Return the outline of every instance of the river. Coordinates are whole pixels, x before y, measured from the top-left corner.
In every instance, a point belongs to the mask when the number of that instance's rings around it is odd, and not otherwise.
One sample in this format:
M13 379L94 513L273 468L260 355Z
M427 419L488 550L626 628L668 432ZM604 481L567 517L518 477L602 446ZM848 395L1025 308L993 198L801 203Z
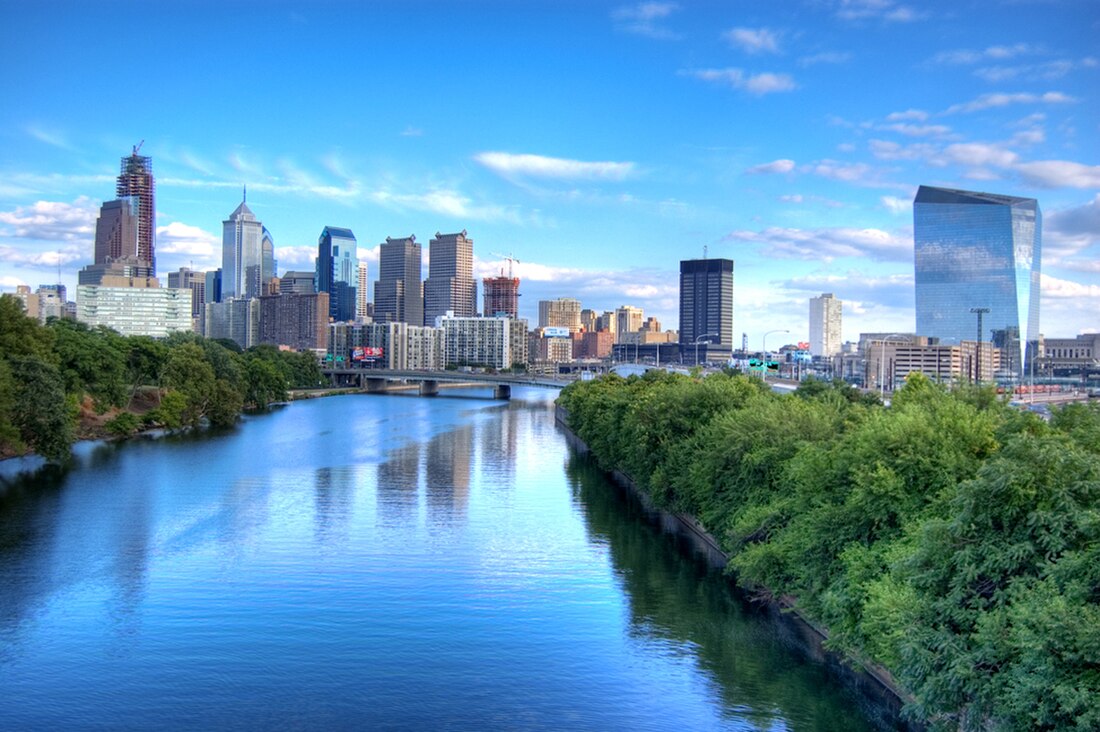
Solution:
M141 438L118 444L80 444L70 468L26 469L27 461L0 464L0 730L71 729L854 730L872 729L859 696L834 682L821 666L800 656L768 620L736 596L723 576L686 554L584 460L573 456L553 418L553 390L516 389L510 403L458 396L353 395L298 402L249 418L228 432Z

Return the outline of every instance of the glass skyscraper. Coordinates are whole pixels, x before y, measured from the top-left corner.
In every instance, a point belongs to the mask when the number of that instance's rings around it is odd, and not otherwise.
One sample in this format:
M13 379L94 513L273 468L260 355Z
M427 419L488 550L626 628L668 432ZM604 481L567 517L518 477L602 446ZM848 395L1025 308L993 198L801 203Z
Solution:
M921 186L914 200L915 283L916 333L938 338L943 345L978 340L978 317L982 317L982 341L1000 340L1004 349L1004 365L1021 376L1025 367L1024 350L1026 343L1038 340L1041 255L1041 212L1036 200L1003 195Z
M319 238L316 265L317 291L329 293L329 316L336 322L355 321L357 312L357 296L359 284L359 261L357 257L357 241L351 229L329 226L325 226Z
M701 344L704 350L700 361L712 360L716 354L718 358L727 359L731 356L733 348L733 308L734 262L727 258L684 260L680 261L680 274L679 329L681 352L686 363L689 357L694 361L697 347Z

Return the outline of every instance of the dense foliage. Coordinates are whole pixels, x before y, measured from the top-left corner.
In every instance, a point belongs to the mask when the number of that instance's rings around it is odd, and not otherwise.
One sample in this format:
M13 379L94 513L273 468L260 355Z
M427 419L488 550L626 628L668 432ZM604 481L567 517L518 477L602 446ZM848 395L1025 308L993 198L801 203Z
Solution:
M88 404L94 413L111 417L105 427L111 434L126 435L147 427L179 428L207 423L218 427L234 424L243 409L257 409L287 398L287 389L317 387L324 382L314 355L282 351L272 346L259 346L243 352L234 344L208 340L191 333L180 333L162 341L146 337L126 337L106 328L93 329L74 320L52 319L45 326L26 316L18 298L0 295L0 456L32 450L51 460L64 460L69 454L81 405Z
M602 468L622 470L664 507L697 516L730 554L730 568L741 584L761 594L786 598L810 619L829 629L832 648L888 668L908 696L910 713L937 729L1011 730L1100 729L1100 563L1100 404L1072 405L1059 409L1049 423L997 400L991 390L975 389L951 393L923 378L912 376L888 409L848 387L811 382L789 396L771 393L757 379L720 374L701 379L652 371L642 378L611 377L570 385L559 398L572 430L587 443Z

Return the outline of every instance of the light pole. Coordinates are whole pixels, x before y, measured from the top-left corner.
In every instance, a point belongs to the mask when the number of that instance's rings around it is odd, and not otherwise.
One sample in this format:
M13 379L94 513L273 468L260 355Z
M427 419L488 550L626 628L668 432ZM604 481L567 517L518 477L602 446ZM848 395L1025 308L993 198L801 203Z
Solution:
M895 334L891 334L882 339L880 343L879 372L880 400L884 401L884 377L885 347L886 343L892 338L905 338L904 334Z
M699 343L704 339L715 337L719 337L721 334L713 333L707 333L709 334L704 334L696 338L694 342L695 344L695 365L698 366L699 364Z
M762 355L763 359L762 376L764 381L766 382L767 374L768 360L766 346L766 339L768 335L776 333L790 333L790 331L786 329L775 329L777 330L772 330L765 333L762 338Z
M974 382L977 386L981 381L981 355L983 336L982 327L983 319L983 315L990 312L990 308L986 307L976 307L970 309L970 312L977 315L977 344L975 360L975 377Z

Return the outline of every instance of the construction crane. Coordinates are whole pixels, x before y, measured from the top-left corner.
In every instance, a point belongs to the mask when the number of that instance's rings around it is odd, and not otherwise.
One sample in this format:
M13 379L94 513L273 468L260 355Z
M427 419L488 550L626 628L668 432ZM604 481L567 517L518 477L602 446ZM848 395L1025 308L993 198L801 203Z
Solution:
M144 143L144 139L142 139L137 145L133 147L133 152L132 154L136 156L139 151L143 145Z
M515 258L511 254L491 253L494 256L507 260L508 264L508 277L513 279L513 264L521 264L521 261Z

